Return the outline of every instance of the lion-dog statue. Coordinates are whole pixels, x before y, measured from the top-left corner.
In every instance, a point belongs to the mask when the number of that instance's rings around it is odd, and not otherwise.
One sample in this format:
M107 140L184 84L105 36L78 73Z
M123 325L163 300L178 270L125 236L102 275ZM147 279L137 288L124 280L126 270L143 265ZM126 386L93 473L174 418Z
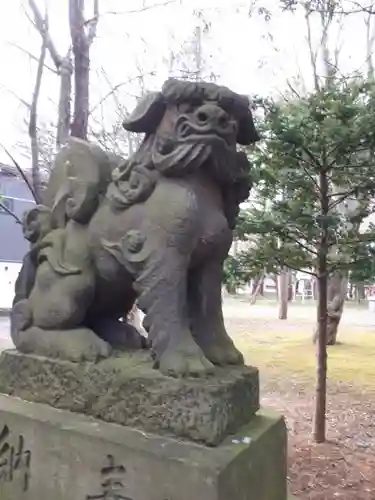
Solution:
M16 291L11 318L11 335L18 351L76 361L93 361L110 356L113 347L144 347L133 328L123 320L136 302L145 315L144 323L154 364L162 373L176 377L204 376L213 372L215 365L243 364L243 358L226 332L223 319L221 293L223 263L229 251L240 203L247 199L251 186L249 162L245 153L237 150L237 144L250 145L259 139L254 124L248 99L216 84L168 79L160 91L147 94L123 124L127 131L145 134L140 147L130 158L122 162L86 141L72 137L57 155L42 205L36 206L24 216L24 234L31 244L16 284Z

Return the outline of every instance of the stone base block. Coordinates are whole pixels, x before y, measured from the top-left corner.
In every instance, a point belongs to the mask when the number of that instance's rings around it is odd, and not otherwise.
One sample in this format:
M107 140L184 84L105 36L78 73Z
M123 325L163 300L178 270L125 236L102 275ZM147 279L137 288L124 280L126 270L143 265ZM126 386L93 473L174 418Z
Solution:
M15 351L4 351L0 357L0 393L16 396L25 400L47 404L53 407L86 414L102 420L141 429L150 432L171 435L211 445L217 445L229 434L234 432L249 421L259 408L259 390L258 369L249 367L231 368L218 368L215 375L202 382L198 379L175 379L162 375L159 371L152 369L149 354L141 351L123 353L95 364L89 363L75 363L19 353Z
M97 420L87 416L56 409L49 406L25 401L11 396L0 395L0 500L93 500L97 499L118 500L287 500L286 475L286 431L283 419L262 411L252 418L249 424L215 448L148 433L126 427Z

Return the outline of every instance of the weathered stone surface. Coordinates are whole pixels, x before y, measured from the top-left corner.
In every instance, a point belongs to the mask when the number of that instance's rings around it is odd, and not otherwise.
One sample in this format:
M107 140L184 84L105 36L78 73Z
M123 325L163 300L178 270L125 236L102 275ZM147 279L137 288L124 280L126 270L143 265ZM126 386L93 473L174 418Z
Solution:
M176 377L209 376L216 366L244 365L244 359L228 334L223 320L221 296L223 265L230 248L241 202L247 200L252 185L251 166L247 154L236 145L249 145L259 140L253 119L248 98L211 82L181 81L169 78L158 92L146 94L122 124L127 131L145 134L139 148L123 162L107 154L96 145L72 136L58 152L41 205L33 208L24 219L24 232L31 245L18 280L11 318L13 344L22 352L74 361L78 358L87 361L110 356L112 347L132 343L134 335L141 347L145 343L118 319L125 318L135 302L145 314L149 342L155 365L163 374Z
M173 435L211 445L217 445L230 433L234 433L243 425L247 423L259 408L259 386L257 369L249 367L218 368L215 375L203 381L196 379L176 379L165 376L150 367L149 356L146 352L121 353L116 357L103 360L97 363L74 363L66 361L21 354L16 351L4 351L0 357L0 392L20 397L25 400L48 404L54 407L82 413L107 421L142 429L147 431Z
M89 500L110 498L132 500L286 500L286 431L283 419L264 412L257 415L237 434L215 448L175 440L96 420L92 418L34 403L25 402L17 398L0 395L0 438L3 452L0 479L0 500ZM19 450L20 436L23 449Z

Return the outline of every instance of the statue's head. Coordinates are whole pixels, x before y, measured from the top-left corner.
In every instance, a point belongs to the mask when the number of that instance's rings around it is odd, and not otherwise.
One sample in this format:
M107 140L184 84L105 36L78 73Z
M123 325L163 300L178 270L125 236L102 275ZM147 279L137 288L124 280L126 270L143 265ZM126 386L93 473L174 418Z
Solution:
M34 244L38 242L52 230L51 215L51 210L43 205L37 205L30 210L24 213L22 222L23 228L23 233L25 238L32 244Z
M129 131L145 134L151 148L152 161L157 170L168 175L179 173L193 171L205 164L214 175L229 181L235 157L237 144L248 145L259 140L254 124L247 97L234 93L227 88L211 83L181 81L169 78L163 86L161 92L150 93L141 100L134 111L124 122L124 128Z

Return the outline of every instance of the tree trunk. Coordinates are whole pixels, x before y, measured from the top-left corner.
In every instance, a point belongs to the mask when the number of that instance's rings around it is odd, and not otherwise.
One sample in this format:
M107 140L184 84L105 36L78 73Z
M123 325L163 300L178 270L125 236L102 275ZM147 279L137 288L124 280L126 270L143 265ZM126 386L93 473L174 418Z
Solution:
M314 301L317 301L318 299L318 286L317 279L314 277L311 282L312 290L312 296Z
M313 435L315 442L320 443L325 442L326 424L325 418L326 412L326 388L327 366L327 316L327 288L328 282L326 274L321 274L318 278L318 306L317 315L318 319L317 366L316 397L316 402L313 426ZM320 272L323 272L324 268L322 264Z
M71 135L82 139L87 140L88 121L89 109L89 52L84 41L74 44L74 86L75 92L73 121L71 127Z
M293 275L291 270L289 270L288 275L288 302L292 302L294 297L293 288Z
M227 291L228 294L231 295L236 295L237 288L236 287L234 284L226 284L225 287Z
M256 299L264 283L265 275L264 273L258 280L259 281L255 281L253 285L253 289L252 294L250 298L250 305L254 305L256 303Z
M314 420L313 425L313 437L316 443L320 443L325 442L326 436L326 395L327 373L327 300L328 278L327 258L329 246L327 215L329 211L329 191L327 171L322 169L319 176L321 209L321 237L318 255L317 269L318 291L318 301L317 316L318 320L317 365L316 395Z
M279 301L279 292L278 279L278 275L272 275L272 277L271 278L275 285L275 289L276 297L277 301Z
M288 306L289 286L289 272L287 268L283 268L280 273L277 281L278 287L278 301L279 305L278 314L278 319L282 320L287 319Z
M43 186L42 185L42 181L39 162L39 148L37 132L37 111L42 79L46 53L46 48L45 33L47 30L47 25L43 29L42 47L38 63L36 79L33 94L32 102L30 108L30 113L29 126L28 130L31 144L31 160L32 181L34 197L37 203L41 203Z
M87 139L89 108L89 84L90 62L90 47L92 42L96 35L96 29L98 18L98 0L94 0L94 17L92 21L86 22L84 16L85 0L69 0L69 19L74 59L74 88L75 92L74 101L73 121L71 127L71 135L85 140Z
M345 302L347 290L348 276L346 272L335 272L327 279L327 334L326 338L327 346L335 345L337 341L338 329L341 319ZM314 334L313 339L314 344L317 341L319 328L317 324L317 328Z
M253 297L257 290L262 277L258 277L253 280L251 290L251 297L252 295Z
M328 306L327 341L327 345L332 345L336 344L339 324L341 320L346 297L348 278L347 273L341 272L336 272L328 279L328 290L327 294Z
M357 300L359 304L362 299L365 299L365 287L363 283L357 283L356 286L356 290Z
M369 80L373 80L374 76L373 51L375 40L375 26L373 22L373 17L375 13L373 5L371 5L368 10L368 14L365 21L366 27L366 49L367 75Z
M66 143L70 133L71 109L72 78L73 69L70 52L70 50L64 59L63 59L59 68L60 78L60 89L58 113L57 135L56 142L58 149Z

